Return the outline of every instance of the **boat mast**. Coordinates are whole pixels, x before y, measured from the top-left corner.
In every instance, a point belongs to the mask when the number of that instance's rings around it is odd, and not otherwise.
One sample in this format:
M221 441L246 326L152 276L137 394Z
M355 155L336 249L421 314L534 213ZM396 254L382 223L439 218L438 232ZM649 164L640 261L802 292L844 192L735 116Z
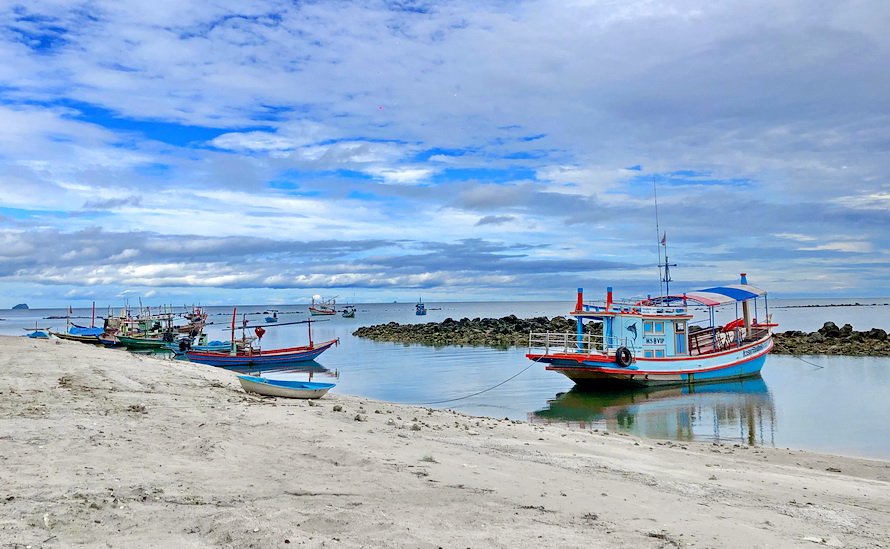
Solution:
M669 263L667 250L666 245L666 231L661 240L661 245L665 248L664 253L664 265L659 264L659 268L663 266L664 268L664 276L663 281L665 285L665 295L670 296L669 285L672 279L671 279L669 270L671 266L676 266L678 265Z
M657 201L657 191L655 175L653 173L653 190L655 210L656 232L656 242L659 242L660 231L659 224ZM663 280L661 268L662 267L661 252L661 248L657 246L658 258L659 280L659 293L662 294L663 292L662 286Z
M672 280L669 272L671 266L677 266L669 263L666 245L666 232L662 235L659 224L657 201L657 190L655 177L653 174L653 190L655 209L656 231L656 239L660 246L658 249L658 258L659 280L660 283L659 290L662 295L670 295L669 285ZM661 248L664 247L664 263L662 263L662 257ZM664 273L662 276L662 267L664 267Z

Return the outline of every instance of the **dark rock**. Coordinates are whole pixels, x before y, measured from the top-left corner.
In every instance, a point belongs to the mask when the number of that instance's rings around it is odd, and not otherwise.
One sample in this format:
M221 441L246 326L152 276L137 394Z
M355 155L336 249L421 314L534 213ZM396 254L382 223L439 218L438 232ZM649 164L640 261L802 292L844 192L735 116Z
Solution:
M824 323L823 327L818 330L819 333L826 337L833 338L840 337L841 331L834 322L829 321Z
M11 308L14 310L28 310L29 306L25 303L21 303L16 305Z

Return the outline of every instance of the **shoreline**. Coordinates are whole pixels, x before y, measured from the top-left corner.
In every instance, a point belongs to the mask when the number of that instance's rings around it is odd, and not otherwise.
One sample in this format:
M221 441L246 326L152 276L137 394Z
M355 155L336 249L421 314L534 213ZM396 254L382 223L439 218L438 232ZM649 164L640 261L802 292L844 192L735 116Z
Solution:
M331 393L319 401L274 399L245 394L231 372L188 362L170 362L71 342L4 336L0 338L0 434L2 536L7 546L58 547L149 547L172 546L255 547L290 546L313 547L779 547L823 545L838 547L887 547L890 528L890 462L775 448L661 441L463 414Z

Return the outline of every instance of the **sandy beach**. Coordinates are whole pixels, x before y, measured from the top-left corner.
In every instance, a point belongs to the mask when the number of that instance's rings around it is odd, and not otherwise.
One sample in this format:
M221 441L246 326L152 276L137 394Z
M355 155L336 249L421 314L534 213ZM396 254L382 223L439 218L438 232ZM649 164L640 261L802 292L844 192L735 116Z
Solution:
M146 547L527 548L754 547L890 547L890 462L810 453L792 449L655 441L599 431L581 431L370 400L331 392L319 401L276 399L244 393L233 373L207 366L160 359L64 341L0 336L0 547Z

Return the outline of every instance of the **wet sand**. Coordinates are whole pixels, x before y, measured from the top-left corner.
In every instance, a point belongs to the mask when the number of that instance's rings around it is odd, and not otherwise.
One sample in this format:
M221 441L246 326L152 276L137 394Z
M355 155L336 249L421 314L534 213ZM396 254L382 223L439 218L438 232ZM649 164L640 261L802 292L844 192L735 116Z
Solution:
M390 403L331 393L315 402L246 395L233 374L213 367L141 356L64 341L0 336L0 547L208 547L471 548L810 547L890 547L890 463L784 449L645 440L601 431L583 431Z

